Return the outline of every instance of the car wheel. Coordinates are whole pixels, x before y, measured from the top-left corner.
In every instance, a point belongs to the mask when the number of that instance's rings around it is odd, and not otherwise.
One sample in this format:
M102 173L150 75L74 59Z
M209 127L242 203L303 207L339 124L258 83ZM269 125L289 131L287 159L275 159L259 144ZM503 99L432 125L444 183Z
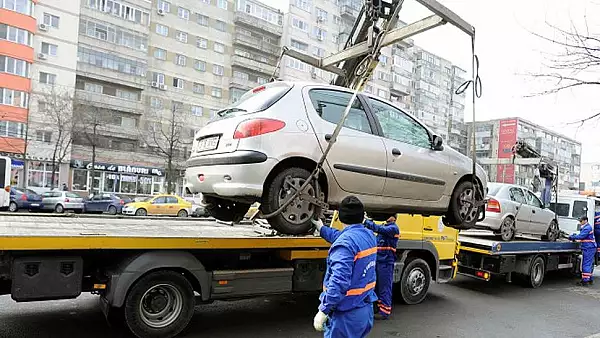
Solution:
M193 287L183 274L172 271L156 271L148 274L136 282L129 291L125 300L124 309L124 317L126 325L137 338L169 338L174 337L181 333L189 323L194 313L195 301Z
M55 207L55 212L58 213L64 213L64 208L61 204L57 204Z
M499 232L501 237L503 241L508 241L506 242L513 240L516 234L516 230L515 221L512 217L506 217L503 221L500 227Z
M188 213L187 211L182 209L183 210L181 210L177 213L177 217L181 217L183 218L188 217Z
M74 209L74 211L73 209L74 213L78 214L82 214L83 213L83 209Z
M138 216L147 216L147 210L142 208L135 210L135 215Z
M277 175L267 186L264 197L264 201L261 205L265 214L271 213L275 211L287 200L289 196L299 189L310 175L310 172L305 169L293 167L284 170ZM296 235L308 233L313 226L311 221L316 211L316 206L307 201L303 201L299 196L294 201L285 208L280 214L268 219L269 224L276 230L282 233L290 235ZM312 182L306 187L305 193L317 198L315 188Z
M18 211L18 207L17 203L13 202L10 202L9 207L8 211L9 210L11 212L16 212Z
M560 231L558 224L555 219L550 222L550 223L545 235L541 237L543 238L541 239L552 242L556 241L559 237Z
M116 207L111 205L108 209L108 213L111 215L116 215L117 213L117 209Z
M240 203L212 197L207 197L206 200L207 204L205 207L206 212L212 217L218 220L226 222L234 222L236 223L242 220L244 216L250 207L250 204Z
M409 305L412 305L420 303L424 300L428 292L431 280L431 271L427 262L420 258L414 258L408 261L402 273L401 279L399 283L394 287L400 291L393 294L399 294L402 302Z
M482 207L478 208L472 207L472 201L481 198L476 192L471 181L463 181L456 186L452 194L450 204L446 216L446 220L449 225L450 226L456 229L470 229L474 227L476 223Z

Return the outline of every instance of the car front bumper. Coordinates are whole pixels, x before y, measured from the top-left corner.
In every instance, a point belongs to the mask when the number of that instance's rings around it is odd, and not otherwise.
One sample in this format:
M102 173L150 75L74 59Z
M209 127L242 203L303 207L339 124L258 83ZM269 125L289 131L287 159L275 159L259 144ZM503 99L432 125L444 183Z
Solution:
M123 207L121 211L122 214L127 215L134 215L136 211L136 208L129 208Z
M277 164L277 160L269 158L265 154L255 151L239 150L231 153L200 156L191 158L187 161L186 178L186 189L193 193L200 193L216 195L227 197L245 196L262 197L264 183L272 168Z

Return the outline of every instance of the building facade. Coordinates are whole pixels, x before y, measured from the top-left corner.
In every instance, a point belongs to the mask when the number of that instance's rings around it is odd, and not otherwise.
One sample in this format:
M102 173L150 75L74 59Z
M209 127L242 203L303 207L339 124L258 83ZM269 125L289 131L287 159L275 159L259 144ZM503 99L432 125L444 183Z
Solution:
M579 188L580 191L589 191L593 192L597 195L600 194L600 162L588 162L586 163L582 163L581 168L581 176Z
M476 146L475 152L479 163L486 169L491 182L499 182L519 184L530 187L536 170L533 166L499 163L498 159L510 159L512 155L512 146L518 141L524 141L538 151L545 160L550 161L558 166L559 174L558 184L560 189L578 189L581 175L581 143L541 126L521 118L509 118L476 122L474 134ZM469 134L472 132L472 123L468 123Z

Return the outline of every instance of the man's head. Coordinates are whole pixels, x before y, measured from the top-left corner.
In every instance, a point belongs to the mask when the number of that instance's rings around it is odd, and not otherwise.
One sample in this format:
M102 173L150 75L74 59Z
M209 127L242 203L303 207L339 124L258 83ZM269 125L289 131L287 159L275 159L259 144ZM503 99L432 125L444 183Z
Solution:
M583 216L579 218L579 223L582 225L586 224L587 222L588 224L588 218L587 216Z
M339 207L339 219L342 223L347 225L358 224L362 223L364 219L364 207L361 201L357 197L353 196L348 196L343 199Z

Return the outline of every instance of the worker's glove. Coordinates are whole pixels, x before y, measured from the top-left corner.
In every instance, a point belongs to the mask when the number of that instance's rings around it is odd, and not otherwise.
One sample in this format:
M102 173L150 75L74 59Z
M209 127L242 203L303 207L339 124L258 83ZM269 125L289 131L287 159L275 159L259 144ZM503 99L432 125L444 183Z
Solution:
M321 311L319 311L315 316L313 321L313 325L315 329L315 330L320 332L324 331L325 325L328 319L327 315Z
M325 225L324 224L320 219L314 220L316 219L311 219L311 221L315 226L314 236L315 236L319 237L320 235L321 228Z

